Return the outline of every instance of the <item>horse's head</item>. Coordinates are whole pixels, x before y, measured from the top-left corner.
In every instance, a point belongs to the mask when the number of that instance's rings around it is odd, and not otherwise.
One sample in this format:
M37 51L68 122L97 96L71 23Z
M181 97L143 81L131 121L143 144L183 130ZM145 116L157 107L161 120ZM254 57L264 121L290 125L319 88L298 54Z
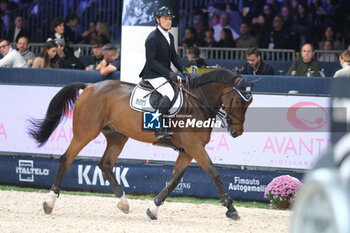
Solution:
M222 95L222 102L227 114L227 118L226 118L228 126L227 126L230 133L232 137L236 137L241 135L244 130L244 126L243 126L245 119L246 110L253 100L252 95L252 88L259 80L251 82L247 79L242 77L239 77L235 79L233 87L229 87L224 89Z

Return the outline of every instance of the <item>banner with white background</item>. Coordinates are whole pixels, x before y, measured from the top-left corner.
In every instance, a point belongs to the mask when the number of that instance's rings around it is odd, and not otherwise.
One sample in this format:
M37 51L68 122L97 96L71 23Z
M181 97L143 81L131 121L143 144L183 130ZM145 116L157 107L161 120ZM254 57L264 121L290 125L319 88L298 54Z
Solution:
M219 164L255 166L306 169L312 167L315 163L330 146L329 119L329 97L323 97L276 95L255 95L253 102L247 111L245 127L248 131L238 138L233 138L225 131L212 133L210 142L206 145L206 149L214 163ZM72 138L72 111L60 124L43 147L39 148L27 133L28 119L35 118L44 118L50 101L61 87L11 85L0 85L0 152L35 153L53 155L60 155L65 152ZM145 160L175 161L179 153L171 149L159 147L129 139L119 158ZM79 156L89 156L98 157L102 156L106 146L105 137L101 134L92 141L80 152ZM300 109L311 106L317 106L318 115L301 115L292 110L291 106L299 106ZM260 125L277 124L283 129L288 129L281 131L274 130L254 131L249 125ZM266 117L260 114L255 114L256 109L262 108L273 109L280 109L274 116ZM301 120L310 124L297 124Z
M151 1L147 0L124 0L123 3L122 26L121 53L121 80L133 83L138 83L140 80L139 75L143 68L146 60L145 51L145 40L152 31L156 29L156 24L154 18L154 12L159 8L163 6L171 7L175 16L170 33L174 36L175 46L178 44L178 30L177 26L178 8L178 1L162 0Z

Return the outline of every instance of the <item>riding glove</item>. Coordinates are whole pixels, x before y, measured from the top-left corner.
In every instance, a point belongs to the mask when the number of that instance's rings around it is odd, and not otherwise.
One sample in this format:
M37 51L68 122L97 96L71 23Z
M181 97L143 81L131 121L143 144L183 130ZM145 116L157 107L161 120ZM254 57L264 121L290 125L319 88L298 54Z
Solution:
M177 78L178 80L177 76L178 78L177 73L173 72L170 72L169 76L169 80L172 80L173 82L177 82Z
M190 77L189 73L185 70L183 72L182 70L182 74L186 77L184 78L190 78Z

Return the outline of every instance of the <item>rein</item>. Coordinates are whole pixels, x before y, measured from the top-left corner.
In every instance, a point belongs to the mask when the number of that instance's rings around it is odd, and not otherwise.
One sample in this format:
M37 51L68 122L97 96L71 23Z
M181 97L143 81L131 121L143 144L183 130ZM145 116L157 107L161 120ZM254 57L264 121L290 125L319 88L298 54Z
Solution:
M192 97L200 103L206 107L214 113L220 115L218 116L224 117L224 113L220 112L222 111L217 111L212 107L210 106L206 103L201 100L201 99L191 92L186 88L181 84L183 83L177 83L176 81L175 85L176 85L180 88L188 95Z
M227 121L228 126L240 124L244 122L244 119L241 118L231 113L231 108L234 97L234 95L232 95L232 97L230 101L229 109L228 113L226 110L226 114L219 109L219 110L216 111L213 107L208 105L208 104L203 101L197 96L191 92L187 88L183 86L182 82L181 81L178 83L179 82L175 82L175 86L176 85L185 92L185 94L192 97L200 103L206 107L211 111L219 116L219 117L223 122L223 118L226 118L226 123ZM234 86L233 89L225 93L223 93L223 96L234 92L235 91L237 92L236 88ZM240 122L238 123L233 123L229 116L233 117L234 118ZM189 101L188 97L187 100ZM223 107L224 109L226 108L224 107Z

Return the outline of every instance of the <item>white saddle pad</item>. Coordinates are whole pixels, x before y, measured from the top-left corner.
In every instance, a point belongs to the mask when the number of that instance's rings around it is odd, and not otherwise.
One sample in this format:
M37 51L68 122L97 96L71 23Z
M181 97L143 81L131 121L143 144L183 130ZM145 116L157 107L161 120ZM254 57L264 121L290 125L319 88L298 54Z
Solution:
M137 111L144 112L155 112L156 110L151 106L150 101L149 99L151 95L149 95L145 97L149 92L150 94L150 90L142 87L138 85L137 84L133 91L130 100L130 107L135 110ZM181 91L180 91L174 104L170 109L169 112L169 116L173 116L177 114L180 110L182 106L183 102L183 95Z

